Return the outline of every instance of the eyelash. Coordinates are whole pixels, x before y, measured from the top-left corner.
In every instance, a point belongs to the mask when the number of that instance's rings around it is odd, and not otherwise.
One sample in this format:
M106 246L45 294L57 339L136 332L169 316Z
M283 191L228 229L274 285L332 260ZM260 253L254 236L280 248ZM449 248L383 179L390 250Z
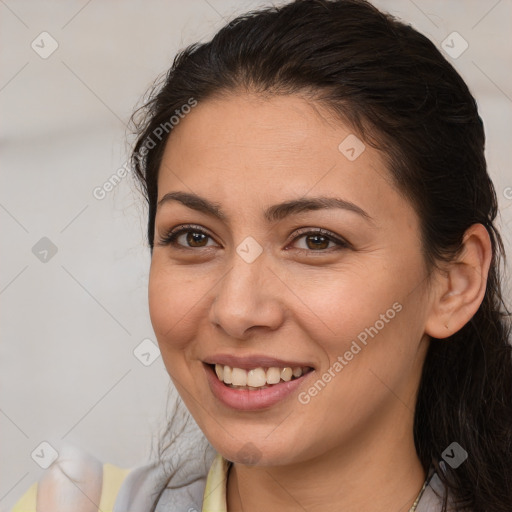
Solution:
M313 230L304 227L303 230L299 230L292 242L309 235L320 235L328 239L329 241L334 243L339 247L335 248L315 250L309 249L300 249L298 250L315 253L321 253L330 252L334 249L335 250L345 249L350 247L349 243L326 230L321 228ZM211 235L199 227L194 225L184 225L176 229L170 231L164 236L160 237L159 244L163 246L171 245L178 249L188 250L201 249L209 248L208 247L196 248L183 246L176 243L177 238L182 234L192 232L206 235L207 237L212 238Z

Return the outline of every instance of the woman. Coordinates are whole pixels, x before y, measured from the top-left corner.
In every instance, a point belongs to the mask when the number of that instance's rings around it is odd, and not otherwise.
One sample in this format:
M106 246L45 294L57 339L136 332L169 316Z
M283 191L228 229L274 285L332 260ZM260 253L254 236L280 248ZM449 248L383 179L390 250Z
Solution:
M174 460L172 471L164 462L135 470L115 486L113 510L251 511L255 510L360 511L504 511L512 509L512 367L508 314L501 296L499 267L503 246L496 228L497 202L484 157L484 129L475 102L462 78L426 37L362 0L297 0L281 7L264 9L241 16L219 31L210 43L192 45L177 56L166 77L134 118L139 133L131 161L148 202L148 238L152 256L149 287L150 315L166 368L186 406L210 444L204 460L187 456L190 439L175 434L161 458Z

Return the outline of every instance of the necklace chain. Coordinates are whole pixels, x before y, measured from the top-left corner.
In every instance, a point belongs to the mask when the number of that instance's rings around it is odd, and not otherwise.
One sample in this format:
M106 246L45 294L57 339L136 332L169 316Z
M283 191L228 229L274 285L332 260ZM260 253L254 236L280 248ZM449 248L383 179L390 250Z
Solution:
M415 501L409 511L410 512L415 512L418 504L421 498L429 480L427 475L427 477Z

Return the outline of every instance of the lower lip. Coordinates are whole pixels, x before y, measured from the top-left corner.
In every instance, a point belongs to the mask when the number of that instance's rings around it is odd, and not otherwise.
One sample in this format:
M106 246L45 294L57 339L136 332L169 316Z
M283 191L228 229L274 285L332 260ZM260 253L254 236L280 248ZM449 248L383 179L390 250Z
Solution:
M288 382L282 382L260 390L247 390L230 388L218 379L214 371L211 366L204 364L209 386L215 397L225 405L234 409L246 411L250 411L268 408L290 396L314 371L311 371L304 375Z

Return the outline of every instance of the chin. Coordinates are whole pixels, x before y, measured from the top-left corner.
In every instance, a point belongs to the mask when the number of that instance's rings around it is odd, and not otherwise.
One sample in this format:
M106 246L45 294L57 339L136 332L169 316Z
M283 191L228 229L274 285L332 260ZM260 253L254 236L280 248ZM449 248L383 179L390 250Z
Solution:
M228 435L224 435L222 440L208 439L217 452L221 454L225 459L238 464L250 466L277 466L294 463L297 456L297 451L293 452L292 450L297 449L297 445L289 437L284 443L280 439L268 440L268 428L265 433L262 433L259 441L257 435L249 435L244 439L233 439Z

